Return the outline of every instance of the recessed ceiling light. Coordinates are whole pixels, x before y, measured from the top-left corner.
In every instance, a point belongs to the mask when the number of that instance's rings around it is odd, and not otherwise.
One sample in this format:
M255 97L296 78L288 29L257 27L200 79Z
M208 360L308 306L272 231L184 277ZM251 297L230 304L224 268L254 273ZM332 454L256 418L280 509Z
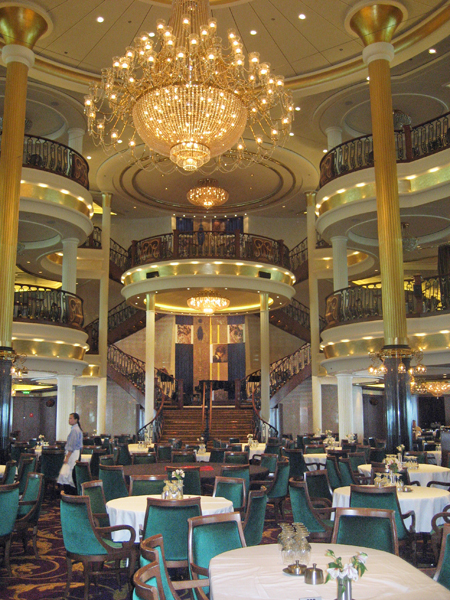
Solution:
M104 22L104 18L102 16L98 16L97 18L97 22L102 23Z
M88 159L86 160L89 160L93 157L90 156L85 157Z
M302 20L306 19L306 15L302 13L301 14L300 13L298 17L301 21Z
M366 78L367 81L370 81L370 77L368 75Z
M252 35L257 35L257 31L255 30L251 30L250 33Z
M301 109L301 107L300 106L296 106L295 109L296 111L300 111Z
M149 37L155 37L155 33L153 32L149 32Z
M436 52L437 52L435 48L431 48L427 51L431 54L436 54Z
M290 131L289 136L293 137L295 135L293 134L295 133L291 132Z
M327 153L329 151L327 149L323 149L323 153Z

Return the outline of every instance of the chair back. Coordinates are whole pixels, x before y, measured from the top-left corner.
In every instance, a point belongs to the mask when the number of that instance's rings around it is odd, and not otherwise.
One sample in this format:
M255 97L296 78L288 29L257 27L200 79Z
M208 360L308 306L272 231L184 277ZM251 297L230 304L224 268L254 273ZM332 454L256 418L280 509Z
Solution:
M190 467L183 469L184 473L183 485L183 489L185 494L201 496L201 490L200 466L196 467ZM166 470L169 477L171 480L173 477L173 472L178 469L174 467L167 467Z
M110 466L100 465L99 468L99 478L103 483L104 494L107 502L114 499L128 496L128 490L125 481L123 471L123 466L119 465Z
M363 508L376 508L392 510L395 512L395 518L398 540L401 541L408 537L408 532L403 520L401 511L398 500L396 486L388 486L380 488L369 486L352 485L350 496L350 507Z
M354 473L358 473L358 467L361 465L366 464L365 452L354 452L348 454L348 459L350 463L351 468Z
M188 464L189 463L196 463L196 457L193 451L178 451L173 450L171 456L171 462L174 463Z
M347 458L339 458L338 464L341 477L342 485L345 486L349 486L353 484L358 483L353 479L353 475L350 460Z
M330 485L333 491L337 488L343 485L341 478L341 474L338 465L337 460L335 456L327 456L326 463L326 468L329 480Z
M21 454L22 453L27 451L27 446L29 445L25 442L17 442L13 444L11 444L10 452L11 460L16 460L14 461L19 462Z
M1 517L0 522L0 538L4 536L8 536L12 533L18 512L19 504L19 482L0 486L0 513Z
M224 456L224 464L241 464L245 465L249 463L249 456L248 452L242 451L225 451Z
M103 482L100 480L94 480L81 483L82 496L88 496L90 500L91 510L94 518L100 527L106 527L110 526L110 522L106 507L106 500L103 488Z
M132 600L161 600L163 597L168 600L164 592L161 577L159 561L155 560L151 562L148 562L134 573L133 578L134 589L133 591Z
M169 567L179 568L187 565L188 518L201 515L200 497L178 500L164 500L152 498L147 498L147 508L144 521L143 539L161 533L163 537L167 563Z
M278 455L274 454L266 454L264 453L260 455L260 466L268 469L269 470L269 474L274 474L276 470L277 466L277 463L279 459Z
M64 461L65 454L63 449L57 448L49 448L43 447L41 457L41 471L44 475L46 481L56 481Z
M141 541L140 546L140 563L142 567L155 561L159 562L160 573L164 594L166 600L179 600L179 596L173 587L167 568L165 556L163 536L159 534L150 537Z
M117 447L118 447L119 452L118 453L116 464L118 465L127 466L132 464L131 456L129 452L128 445L128 443L119 443Z
M94 447L91 460L89 464L92 477L97 479L99 475L99 466L101 457L106 455L107 449L100 447Z
M209 462L214 463L223 463L224 461L224 457L225 451L226 450L213 447L210 454L210 458Z
M230 444L226 445L225 449L228 451L233 452L241 452L242 450L242 445L239 443L235 444Z
M112 454L108 454L106 455L100 456L99 460L99 464L105 466L114 466L115 462L114 455Z
M296 442L296 448L299 449L304 450L304 446L303 437L302 435L297 435Z
M299 449L285 449L284 451L289 461L289 478L303 479L304 474L308 469L304 458L303 451Z
M250 488L250 470L249 465L222 465L220 475L222 477L233 477L240 478L245 480L246 488L247 492Z
M241 511L245 509L247 494L245 480L241 478L226 477L216 476L213 493L213 497L223 497L229 500L233 503L233 511Z
M271 501L271 499L280 498L284 498L288 494L288 490L289 474L290 466L288 461L278 461L277 465L277 469L275 475L274 480L272 485L268 491L268 497Z
M85 482L93 480L92 479L89 463L81 461L76 461L75 466L75 481L78 495L82 494L81 484Z
M236 512L223 514L194 517L189 519L188 524L189 531L188 536L188 548L189 566L191 573L191 578L196 579L207 578L211 559L220 554L227 551L239 548L246 547L245 539L242 528L240 514ZM204 589L205 594L209 595L209 588Z
M356 447L356 452L360 453L363 452L365 456L365 464L369 463L370 456L370 452L371 448L370 445L361 444L357 444Z
M165 483L166 475L162 474L163 475L130 475L130 481L129 494L130 496L153 495L159 495L162 493Z
M373 463L374 462L383 462L386 456L386 450L382 448L371 448L369 460L369 462Z
M450 534L450 524L444 524L442 530L442 540L438 563L436 571L433 579L450 590L450 542L449 538Z
M398 555L398 542L394 511L386 509L360 508L336 508L335 521L331 543L361 546L371 548Z
M313 539L329 541L331 537L332 529L331 521L322 519L312 504L308 492L308 488L305 481L299 481L290 479L289 484L289 491L293 516L294 522L301 522L306 526Z
M216 449L220 449L222 447L221 444L221 440L217 439L213 439L212 444L213 442L213 448Z
M1 485L9 485L13 483L14 483L17 471L17 462L13 460L7 462L1 483Z
M239 444L240 442L240 441L239 437L230 437L229 440L229 444Z
M325 498L327 500L331 503L332 499L332 493L330 484L328 478L328 474L326 468L314 471L309 471L305 473L305 480L308 488L308 492L311 499Z
M281 458L281 453L282 447L279 441L278 443L269 444L271 443L266 444L266 446L264 452L266 454L277 454L278 457Z
M23 494L26 484L27 479L29 474L36 470L36 457L33 455L28 455L28 458L23 458L23 453L21 459L19 463L18 475L19 487L19 495Z
M268 501L266 488L263 487L259 490L253 490L249 492L248 499L247 508L243 525L243 531L247 546L252 546L259 545L262 539L263 533L267 502Z
M172 445L162 444L155 444L157 461L160 462L171 462L172 448L173 450Z
M325 454L326 452L325 447L322 443L321 445L317 444L315 445L305 445L305 448L304 453L307 454Z
M156 463L156 458L155 453L149 453L145 454L133 454L132 457L132 464L152 464Z
M44 476L40 473L30 473L27 478L26 485L23 494L19 503L19 507L17 516L18 522L19 520L25 521L33 525L37 524L39 518L45 489L44 484Z

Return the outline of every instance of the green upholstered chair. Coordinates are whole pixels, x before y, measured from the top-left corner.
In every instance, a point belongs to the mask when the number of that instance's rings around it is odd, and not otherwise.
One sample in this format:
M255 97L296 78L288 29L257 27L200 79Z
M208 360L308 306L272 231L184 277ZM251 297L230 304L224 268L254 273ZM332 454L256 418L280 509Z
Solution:
M118 455L116 462L117 465L127 466L132 464L131 456L128 447L128 443L119 443L117 447L118 447L119 450Z
M266 446L264 452L266 454L277 454L278 457L281 458L282 447L280 443L278 441L277 443L270 444L270 443L266 444Z
M164 599L167 600L167 597L164 593L161 579L160 566L158 561L148 562L148 563L136 571L133 577L133 588L132 600L160 600Z
M14 483L17 472L17 462L13 460L6 462L6 464L5 469L1 483L1 485L9 485L13 483Z
M295 447L296 447L296 449L304 450L304 445L303 436L299 435L297 435Z
M352 452L348 454L348 459L350 463L351 468L354 473L358 473L358 467L361 465L366 464L366 457L365 452Z
M94 450L94 446L83 446L81 450L81 454L88 454L92 456Z
M304 524L310 533L309 537L310 541L323 542L330 542L333 528L333 522L330 518L335 509L325 506L319 508L313 505L308 492L307 482L290 479L289 484L289 492L294 522L300 522Z
M213 497L223 497L229 500L233 503L233 510L238 511L244 510L246 505L247 492L245 482L245 480L241 478L237 478L216 476L213 493Z
M222 463L224 462L224 458L225 450L223 449L215 448L213 447L210 454L210 458L209 462L214 463Z
M171 454L171 462L174 463L188 464L192 463L196 463L196 457L194 451L187 451L173 450Z
M339 458L338 464L341 477L342 485L345 486L349 486L355 484L366 484L370 482L370 477L366 477L354 472L352 468L351 462L349 458Z
M287 457L289 461L289 478L293 478L297 479L302 480L306 471L308 471L308 467L304 459L303 451L300 449L285 449L284 452ZM317 463L316 464L317 468L320 468Z
M0 486L0 545L4 546L4 567L6 568L8 576L11 577L12 575L10 564L10 556L11 536L14 528L19 506L19 482Z
M229 440L229 444L240 444L240 440L239 437L230 437Z
M27 480L29 474L36 470L36 456L30 456L27 458L23 458L19 461L19 465L17 479L19 482L19 495L22 495L24 492Z
M183 493L190 495L196 495L200 496L202 492L201 487L200 470L200 466L191 467L183 469L185 475L183 481ZM173 479L173 472L178 469L174 467L166 467L167 474L169 479Z
M91 460L89 464L92 477L96 479L99 475L99 468L100 460L101 456L105 456L107 452L105 448L99 447L94 447L92 452L92 456Z
M410 511L402 515L395 486L389 486L380 488L369 486L352 485L350 496L350 507L371 508L377 508L393 510L395 514L395 518L399 547L406 546L413 560L416 561L415 511ZM409 530L406 526L404 520L409 518L411 519L411 524Z
M36 558L39 558L37 547L37 537L38 525L45 488L44 481L44 476L40 473L29 473L27 479L25 488L19 503L19 507L15 524L14 531L21 535L24 551L26 552L29 531L32 527L32 537L34 554Z
M221 449L221 440L217 439L214 439L212 440L213 448L217 449Z
M110 521L106 506L106 500L103 489L103 482L100 480L95 480L91 481L88 481L81 484L82 494L84 496L89 496L91 509L96 525L100 527L110 527Z
M36 447L37 445L37 438L30 438L28 442L28 448L32 449Z
M144 521L143 536L143 540L159 533L163 536L166 555L167 566L175 568L188 567L187 545L188 533L188 518L201 515L200 497L178 500L166 500L151 498L147 498L147 507Z
M67 581L64 597L68 598L72 577L72 562L82 562L84 571L84 600L88 600L91 575L101 569L106 561L114 561L114 567L110 566L107 571L102 570L102 574L109 573L119 575L125 572L128 583L133 575L136 556L134 545L136 533L132 527L127 525L120 525L112 527L96 527L91 509L89 496L68 496L62 492L60 508L62 532L66 555L68 572ZM123 542L111 542L111 536L112 532L127 530L130 536L130 540Z
M114 455L112 454L107 454L99 457L99 465L108 466L114 466L115 462Z
M248 546L260 545L263 534L267 501L268 501L266 488L264 487L259 490L254 490L249 492L246 514L242 525L247 547Z
M356 447L356 452L360 453L363 452L365 456L365 464L369 463L370 461L370 451L371 449L370 445L361 444L357 444Z
M253 463L262 467L267 468L269 472L267 478L262 480L252 479L250 483L250 489L256 490L261 488L261 486L265 486L266 488L271 485L274 479L277 469L277 465L279 458L277 454L266 454L264 453L259 455L255 455L252 460Z
M337 488L341 487L343 485L336 457L332 456L327 456L325 468L326 468L330 485L333 492Z
M18 463L20 459L21 454L27 452L28 444L27 442L16 442L13 444L11 444L10 452L10 456L11 460L15 460Z
M157 461L160 462L170 462L173 448L172 445L164 444L155 444Z
M75 481L78 495L82 495L82 491L81 486L84 482L93 480L91 473L90 468L89 462L80 461L76 461L74 469Z
M234 464L247 465L249 462L249 456L248 452L238 451L230 451L226 450L224 454L224 464Z
M240 478L245 480L246 485L246 489L248 492L250 485L250 469L249 465L222 465L220 475L222 477L235 477Z
M370 464L371 463L376 462L383 462L386 456L386 450L382 448L371 448L369 459Z
M325 454L326 452L325 446L322 444L313 444L311 445L305 445L304 454Z
M288 493L289 471L290 467L288 461L278 461L276 473L273 481L267 492L268 500L268 504L274 505L275 518L278 518L278 512L281 513L282 518L284 518L284 508L283 503Z
M44 476L45 486L46 488L50 483L52 487L52 497L54 497L55 485L64 461L65 454L63 448L49 448L43 447L41 457L41 472Z
M332 492L326 468L314 471L309 471L305 473L305 479L308 489L309 495L314 504L316 499L324 500L326 505L331 506L332 502Z
M209 562L217 555L237 548L246 547L246 544L239 513L228 513L222 514L195 517L189 519L188 547L189 565L192 580L204 580L204 584L209 586ZM205 587L205 590L195 588L195 593L198 600L205 600L209 594L209 588Z
M133 465L138 464L154 464L156 461L156 457L155 453L147 453L145 454L132 454L132 463Z
M167 476L162 474L163 475L130 475L130 481L129 494L130 496L151 495L161 495L164 487Z
M225 449L227 450L225 451L236 452L241 452L242 450L242 445L239 443L235 443L237 444L227 444Z
M450 542L449 538L450 534L450 524L447 523L443 525L442 534L442 541L437 568L433 579L450 590Z
M398 555L398 542L395 521L395 514L393 510L385 509L361 508L336 508L335 520L332 538L331 542L333 543L357 546L363 546Z
M104 494L107 502L114 499L128 496L128 490L125 481L123 471L123 466L119 465L110 466L100 465L99 468L99 478L103 483Z

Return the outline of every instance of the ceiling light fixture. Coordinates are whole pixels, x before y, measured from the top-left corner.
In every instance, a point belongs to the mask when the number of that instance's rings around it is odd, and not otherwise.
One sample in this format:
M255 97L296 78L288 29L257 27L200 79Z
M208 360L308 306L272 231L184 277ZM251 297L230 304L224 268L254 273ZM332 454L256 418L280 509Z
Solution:
M226 309L230 304L230 300L222 295L217 291L212 289L206 289L198 292L187 300L187 305L192 309L198 312L202 312L205 314L213 314L214 312Z
M198 181L196 187L190 189L187 194L188 201L194 204L208 209L222 205L228 200L229 196L228 192L219 186L217 180L213 179L204 179Z
M113 58L113 66L103 70L101 82L93 85L85 99L85 112L87 116L89 133L96 144L102 145L104 149L117 152L117 141L121 138L128 142L119 153L141 168L171 171L177 168L190 172L200 169L204 164L207 173L217 169L229 171L238 166L246 166L270 156L275 146L283 143L290 130L294 109L291 93L285 89L284 77L272 74L268 63L261 62L258 51L250 53L246 62L242 43L235 30L228 29L228 48L224 48L216 34L217 22L211 15L209 0L173 0L168 25L162 18L157 21L157 43L152 42L149 33L140 33L121 57ZM256 150L248 149L243 138L246 127L256 144Z
M405 222L401 222L402 247L404 253L413 252L418 247L419 238L415 237L408 233L409 223Z

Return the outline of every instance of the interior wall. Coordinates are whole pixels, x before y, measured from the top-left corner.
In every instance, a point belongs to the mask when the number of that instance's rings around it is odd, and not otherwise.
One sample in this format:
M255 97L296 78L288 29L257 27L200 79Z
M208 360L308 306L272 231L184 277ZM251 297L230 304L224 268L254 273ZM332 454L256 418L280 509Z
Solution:
M16 396L12 398L12 431L20 430L19 441L27 441L32 438L36 438L40 435L44 435L46 441L55 442L56 422L56 402L51 406L47 406L46 402L55 398L47 397L41 397L28 395L21 397Z
M307 236L306 227L306 217L302 215L296 218L272 218L249 215L246 220L247 233L255 234L271 238L277 240L283 240L285 244L290 250L299 243Z
M172 233L172 220L171 216L166 216L138 219L121 218L120 216L113 216L111 220L111 238L127 250L133 240L139 240L158 235Z
M333 432L337 432L339 428L338 400L337 385L325 384L327 385L321 385L322 411L322 431L330 430Z
M364 438L373 437L380 439L386 439L385 400L384 395L372 394L368 394L367 391L363 391L364 428Z

